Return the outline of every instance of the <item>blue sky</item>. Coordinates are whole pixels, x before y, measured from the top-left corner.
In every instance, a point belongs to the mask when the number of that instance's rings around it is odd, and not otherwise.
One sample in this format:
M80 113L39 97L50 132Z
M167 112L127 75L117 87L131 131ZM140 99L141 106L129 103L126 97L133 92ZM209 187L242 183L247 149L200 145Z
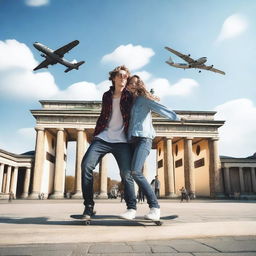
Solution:
M255 104L256 94L255 76L256 42L256 20L255 16L256 2L252 0L227 0L223 1L193 0L144 0L136 1L96 0L92 1L76 0L0 0L0 113L1 117L0 136L0 148L15 153L20 153L34 149L35 137L34 129L35 121L29 110L40 108L39 99L61 99L100 100L102 94L108 87L108 72L120 64L126 64L133 72L141 75L149 88L154 88L157 95L161 97L161 102L172 109L181 110L217 110L216 119L226 120L226 124L220 130L220 154L241 157L252 155L256 150L256 108ZM78 71L74 70L64 74L65 67L57 65L35 72L31 70L44 59L32 45L36 40L55 50L75 39L79 40L80 44L64 57L69 60L86 61ZM163 46L168 46L196 58L207 56L207 63L227 72L225 76L205 71L175 69L164 63L171 54L165 50ZM178 57L171 55L176 62L183 62Z

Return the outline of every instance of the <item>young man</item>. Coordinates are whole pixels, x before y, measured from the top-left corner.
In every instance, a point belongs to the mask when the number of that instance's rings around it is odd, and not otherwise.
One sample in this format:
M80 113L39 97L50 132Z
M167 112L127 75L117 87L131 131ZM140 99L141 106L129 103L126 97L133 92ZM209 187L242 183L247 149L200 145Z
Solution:
M120 170L120 174L124 185L124 197L127 206L127 210L121 217L129 219L135 218L136 210L136 198L134 190L134 184L130 169L131 161L131 150L126 137L128 129L130 114L130 110L132 105L133 99L130 93L125 89L127 80L130 75L129 70L124 66L119 66L109 73L110 75L109 80L112 80L112 85L109 90L103 94L101 113L97 121L94 133L94 139L84 156L81 164L82 170L82 188L85 208L83 214L84 218L89 219L93 214L94 203L93 196L93 171L103 156L109 153L113 154L118 164Z

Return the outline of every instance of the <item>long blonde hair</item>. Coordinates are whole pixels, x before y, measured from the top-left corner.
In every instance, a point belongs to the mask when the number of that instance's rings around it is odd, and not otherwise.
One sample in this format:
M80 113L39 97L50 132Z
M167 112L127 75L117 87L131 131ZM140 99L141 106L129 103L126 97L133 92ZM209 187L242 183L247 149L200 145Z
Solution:
M136 86L135 90L136 89L134 93L133 94L137 96L142 96L146 98L151 100L158 101L160 100L160 98L154 95L146 89L145 85L144 83L138 75L134 75L130 77L129 78L127 82L127 86L132 78L137 78Z

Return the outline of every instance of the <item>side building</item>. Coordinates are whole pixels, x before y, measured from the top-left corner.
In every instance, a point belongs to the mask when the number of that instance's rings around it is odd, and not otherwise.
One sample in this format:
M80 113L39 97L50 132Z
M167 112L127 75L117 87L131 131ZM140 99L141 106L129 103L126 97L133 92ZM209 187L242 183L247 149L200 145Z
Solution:
M24 198L24 199L28 197L29 191L31 191L31 187L32 175L34 159L34 151L29 152L22 154L14 154L0 149L0 199L8 199L10 193L13 193L14 198Z
M244 158L235 158L233 157L221 156L222 176L223 181L224 179L224 188L225 196L229 198L245 199L256 199L256 178L255 174L256 168L256 152L254 155Z

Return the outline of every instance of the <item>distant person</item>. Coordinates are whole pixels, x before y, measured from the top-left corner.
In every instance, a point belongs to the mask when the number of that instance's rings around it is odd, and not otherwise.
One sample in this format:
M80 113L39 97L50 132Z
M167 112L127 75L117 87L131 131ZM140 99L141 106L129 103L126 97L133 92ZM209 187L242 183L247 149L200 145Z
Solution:
M185 187L183 187L180 189L181 193L181 202L183 202L184 198L188 203L189 199L189 195Z
M128 133L128 138L133 150L133 154L131 168L133 178L145 195L150 209L149 213L145 215L145 219L156 220L160 220L160 207L158 203L157 198L152 188L144 176L142 172L143 166L146 159L150 152L152 145L152 141L155 136L155 133L152 122L151 111L152 111L171 120L180 120L176 113L162 105L156 102L158 98L146 90L146 88L143 82L139 76L135 75L128 79L127 89L133 94L134 98L134 102L132 107ZM134 218L135 216L129 216Z
M124 186L122 180L119 186L120 200L121 204L123 202L124 198Z
M138 196L137 194L138 199L138 203L143 203L145 200L145 196L141 188L139 188L138 191Z
M14 193L11 191L9 194L9 198L8 200L11 204L12 200L14 200Z
M160 182L157 175L156 177L155 175L155 180L154 178L151 182L151 184L154 190L156 197L159 198L160 196Z
M94 213L93 186L93 171L101 159L108 153L112 153L116 160L120 170L120 174L124 185L124 197L127 207L126 214L136 212L136 196L134 190L134 182L131 173L131 150L127 140L127 135L130 116L130 111L132 106L133 100L131 93L126 90L127 79L129 78L130 74L129 70L124 66L119 66L109 73L109 80L112 80L112 85L108 91L103 94L101 113L97 121L94 133L94 138L83 158L81 163L82 175L82 187L85 209L84 207L83 216L85 219L89 219Z

